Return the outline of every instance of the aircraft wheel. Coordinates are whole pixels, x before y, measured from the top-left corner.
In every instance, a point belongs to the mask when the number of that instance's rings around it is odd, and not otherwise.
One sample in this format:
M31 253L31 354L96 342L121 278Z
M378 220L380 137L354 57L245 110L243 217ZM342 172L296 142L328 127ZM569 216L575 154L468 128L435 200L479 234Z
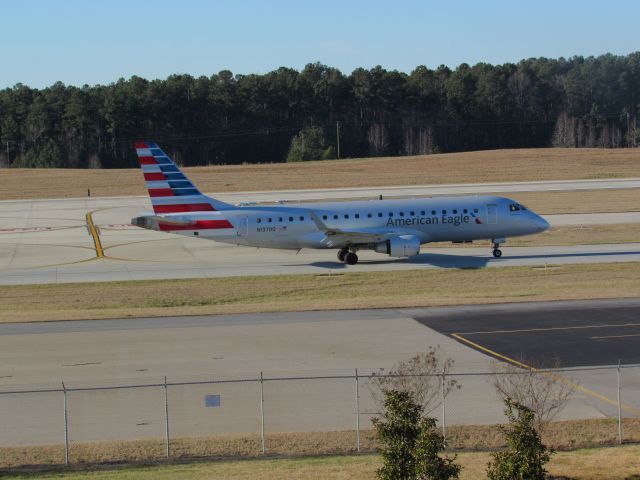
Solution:
M340 262L345 262L346 255L349 253L348 249L340 249L337 254L337 257Z
M348 252L345 257L345 262L349 265L353 265L357 264L358 260L358 257L356 253L352 252Z
M497 249L494 249L492 253L495 258L500 258L502 255L502 251L500 249L496 248Z

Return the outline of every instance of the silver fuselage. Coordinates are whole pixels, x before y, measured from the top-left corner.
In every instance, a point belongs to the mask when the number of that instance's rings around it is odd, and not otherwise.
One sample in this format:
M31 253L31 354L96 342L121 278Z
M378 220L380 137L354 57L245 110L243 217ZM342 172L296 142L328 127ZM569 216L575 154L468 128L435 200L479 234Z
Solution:
M226 219L233 225L234 229L173 231L179 234L204 238L226 243L249 246L283 249L318 248L339 248L353 243L339 244L329 242L326 235L312 218L314 214L326 227L343 231L383 232L392 229L400 235L416 235L422 244L431 242L448 241L459 242L486 239L498 239L539 233L548 229L549 225L543 218L530 210L511 211L510 206L518 203L508 198L492 196L446 196L433 198L417 198L390 200L353 201L321 203L283 204L267 206L242 206L235 209L211 212L198 212L167 215L178 220L207 220Z

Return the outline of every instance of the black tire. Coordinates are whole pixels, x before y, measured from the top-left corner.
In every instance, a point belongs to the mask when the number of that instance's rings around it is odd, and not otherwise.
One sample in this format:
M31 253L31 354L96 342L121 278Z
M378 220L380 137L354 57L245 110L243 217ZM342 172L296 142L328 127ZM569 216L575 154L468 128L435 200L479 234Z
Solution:
M502 256L502 252L501 250L496 248L496 249L493 250L493 256L496 258L500 258Z
M348 250L342 249L338 251L337 256L338 260L341 262L345 262L345 258L348 252Z
M358 260L358 256L353 252L348 252L346 256L345 257L345 262L349 265L353 265L357 264Z

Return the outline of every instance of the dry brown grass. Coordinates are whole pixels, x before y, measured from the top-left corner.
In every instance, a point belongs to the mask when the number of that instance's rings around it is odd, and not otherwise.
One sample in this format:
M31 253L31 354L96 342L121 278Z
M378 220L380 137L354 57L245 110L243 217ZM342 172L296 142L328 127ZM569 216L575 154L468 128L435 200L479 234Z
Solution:
M404 185L579 179L640 177L640 149L561 149L552 148L485 151L403 157L345 160L288 164L269 164L234 166L187 167L186 172L205 192L217 192ZM93 196L146 195L139 169L104 170L42 169L7 169L2 172L5 180L0 199L53 198L85 197L89 187Z
M268 434L266 438L267 454L281 456L305 456L355 453L355 431L334 431L332 432L278 433ZM92 464L115 462L139 462L164 459L165 449L163 440L152 440L93 442L87 443L72 443L70 449L70 462L78 464ZM598 447L617 444L617 425L615 419L551 421L543 439L548 446L560 450L574 450L580 448ZM171 441L172 458L179 459L212 457L217 458L256 458L261 456L260 438L258 434L247 434L210 437L178 438ZM504 442L496 427L491 425L477 426L450 426L447 431L448 446L452 451L490 450L504 448ZM64 445L46 445L48 446L0 447L0 467L11 468L26 465L56 465L64 462ZM640 442L640 419L624 419L624 434L627 442ZM374 453L378 447L372 430L361 431L361 451Z
M510 247L551 246L628 243L640 242L640 224L613 224L611 225L600 225L553 227L547 231L537 235L508 238L505 248L505 252ZM487 240L476 242L472 244L452 244L448 242L439 242L427 244L423 249L427 251L432 248L467 248L476 247L491 243Z
M4 286L0 291L0 322L13 322L208 314L401 307L497 303L521 301L560 300L587 298L616 298L636 296L640 290L640 270L637 263L567 265L551 268L512 267L485 269L446 270L426 269L334 275L291 275L95 283Z
M543 192L501 192L487 193L487 195L495 195L514 199L540 214L579 213L599 213L622 212L640 211L640 189L602 189L596 190L547 191ZM353 197L340 199L344 201L353 200ZM309 202L317 201L317 199Z
M620 243L640 242L640 224L615 224L613 225L602 225L555 227L542 234L531 236L508 239L508 245L517 246L558 245L576 245Z
M619 190L588 190L566 191L501 193L496 195L512 198L527 206L536 212L542 214L600 213L640 211L640 189L621 189Z

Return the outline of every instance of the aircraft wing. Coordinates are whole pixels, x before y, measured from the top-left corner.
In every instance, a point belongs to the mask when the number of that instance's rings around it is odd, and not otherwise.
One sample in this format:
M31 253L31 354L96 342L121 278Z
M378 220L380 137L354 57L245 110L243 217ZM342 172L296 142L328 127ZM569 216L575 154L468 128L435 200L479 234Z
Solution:
M377 243L399 235L408 234L406 230L401 231L392 229L381 228L367 229L351 229L347 230L336 228L327 227L322 220L311 210L310 216L319 230L325 233L327 241L326 244L330 247L339 246L347 244L360 244Z

